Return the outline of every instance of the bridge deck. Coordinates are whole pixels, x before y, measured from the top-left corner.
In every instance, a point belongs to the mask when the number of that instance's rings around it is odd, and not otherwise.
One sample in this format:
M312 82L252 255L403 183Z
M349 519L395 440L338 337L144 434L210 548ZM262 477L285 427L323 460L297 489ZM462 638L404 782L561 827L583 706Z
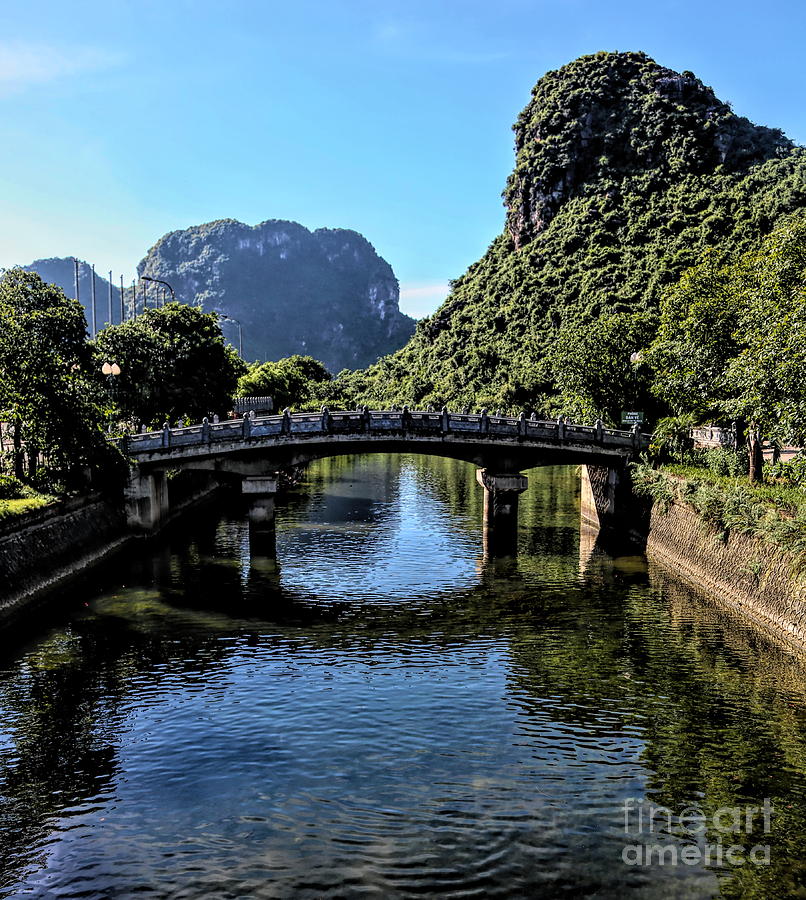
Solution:
M181 455L183 448L213 445L293 443L332 437L336 442L343 436L384 438L419 438L450 437L455 441L495 440L504 443L535 443L559 446L592 445L613 451L634 454L648 446L650 437L635 430L629 431L566 423L562 421L541 421L519 417L464 413L380 410L366 410L272 415L210 423L206 420L202 424L131 435L122 440L124 452L135 458L157 454Z

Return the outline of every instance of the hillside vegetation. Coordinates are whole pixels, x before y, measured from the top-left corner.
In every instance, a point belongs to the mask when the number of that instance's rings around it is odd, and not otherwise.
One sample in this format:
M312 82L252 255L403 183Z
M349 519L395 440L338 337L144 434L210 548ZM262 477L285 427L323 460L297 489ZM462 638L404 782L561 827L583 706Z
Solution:
M506 226L482 258L453 283L451 295L434 315L420 322L409 344L366 370L342 377L333 388L343 402L435 404L528 408L583 417L599 414L612 423L623 405L659 415L665 410L629 357L655 339L661 298L708 250L737 255L754 249L776 227L795 220L806 205L806 151L793 145L779 130L757 126L737 115L691 72L678 73L663 67L642 53L600 53L579 59L541 78L515 126L516 163L505 189Z

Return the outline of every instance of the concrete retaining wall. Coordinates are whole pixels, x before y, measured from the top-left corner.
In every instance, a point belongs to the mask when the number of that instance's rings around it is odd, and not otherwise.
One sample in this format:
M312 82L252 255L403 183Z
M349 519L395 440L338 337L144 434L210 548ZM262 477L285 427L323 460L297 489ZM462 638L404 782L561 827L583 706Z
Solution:
M67 500L0 523L0 624L30 611L44 595L56 592L60 586L123 549L147 538L128 529L122 505L113 504L97 496ZM210 499L221 488L209 480L189 477L177 482L171 493L172 506L162 525L166 526L179 519L189 510Z
M0 620L11 618L40 596L105 558L125 544L128 539L122 510L98 497L69 500L10 520L0 529Z
M646 545L647 555L673 574L757 624L776 638L803 650L806 646L806 586L793 575L793 559L785 551L759 539L747 535L730 534L725 544L711 531L707 531L697 513L681 503L673 503L666 513L656 504L651 513Z

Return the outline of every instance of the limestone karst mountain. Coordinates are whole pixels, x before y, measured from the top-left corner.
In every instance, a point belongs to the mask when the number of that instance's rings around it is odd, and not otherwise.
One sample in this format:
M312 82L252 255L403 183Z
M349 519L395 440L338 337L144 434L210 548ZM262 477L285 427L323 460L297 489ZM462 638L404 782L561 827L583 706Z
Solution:
M223 314L240 323L245 360L277 359L295 354L310 355L322 361L332 372L363 367L403 346L414 330L414 320L399 311L399 285L392 268L360 233L346 229L319 229L312 232L295 222L272 220L251 226L230 219L213 222L166 234L151 248L138 266L138 274L166 281L173 287L177 300ZM26 267L61 287L69 297L75 297L73 258L38 259ZM108 322L108 281L98 273L96 277L96 321L100 329ZM80 298L91 324L91 268L83 260L79 265ZM227 338L237 346L239 339L237 324L224 319L223 326ZM120 289L112 285L113 323L120 322ZM133 292L127 284L123 293L127 317L133 308ZM150 285L149 305L160 303L162 287ZM143 310L142 282L136 297L137 310Z
M292 221L271 220L252 226L231 219L217 221L166 234L149 251L138 267L138 273L170 282L179 300L225 314L241 323L244 359L276 359L294 354L310 355L324 362L331 371L365 366L402 346L414 331L414 321L399 311L399 285L391 267L362 235L350 230L325 228L311 231ZM237 326L225 322L225 334L237 343Z
M599 53L581 58L540 78L515 126L515 168L505 187L506 223L484 256L454 282L451 294L433 315L418 322L415 336L402 350L344 381L347 395L371 404L400 403L548 408L558 393L559 364L552 352L564 330L584 328L608 312L640 316L644 332L664 290L709 249L733 252L749 249L781 222L806 210L806 151L793 145L779 130L758 126L737 115L691 72L678 73L660 65L642 53Z
M68 297L76 298L74 258L60 257L54 257L35 260L22 268L35 272L47 282L58 285ZM100 329L109 323L109 280L96 271L95 284L96 310L95 315L96 326ZM85 261L79 260L79 299L84 307L87 320L91 330L93 319L91 306L92 290L92 274L91 265ZM120 301L120 288L112 283L112 324L118 324L121 318Z

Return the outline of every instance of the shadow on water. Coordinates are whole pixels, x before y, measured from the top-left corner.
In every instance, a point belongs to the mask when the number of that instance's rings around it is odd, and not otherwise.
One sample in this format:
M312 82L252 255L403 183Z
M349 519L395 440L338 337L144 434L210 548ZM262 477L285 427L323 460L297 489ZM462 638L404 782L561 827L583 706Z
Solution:
M0 895L119 896L181 896L511 895L748 897L797 896L806 886L800 851L806 840L806 683L802 663L633 555L612 555L580 540L577 480L573 470L534 471L521 510L518 558L485 561L481 551L481 495L471 467L448 460L388 456L333 459L312 466L307 483L279 506L275 536L266 536L259 556L241 502L200 515L166 542L75 587L45 628L31 627L20 646L0 657L0 880ZM731 844L770 846L769 866L625 866L623 800L641 797L679 814L694 805L708 815L722 807L773 805L772 831L731 834ZM668 834L640 836L680 847L695 842L675 817Z

